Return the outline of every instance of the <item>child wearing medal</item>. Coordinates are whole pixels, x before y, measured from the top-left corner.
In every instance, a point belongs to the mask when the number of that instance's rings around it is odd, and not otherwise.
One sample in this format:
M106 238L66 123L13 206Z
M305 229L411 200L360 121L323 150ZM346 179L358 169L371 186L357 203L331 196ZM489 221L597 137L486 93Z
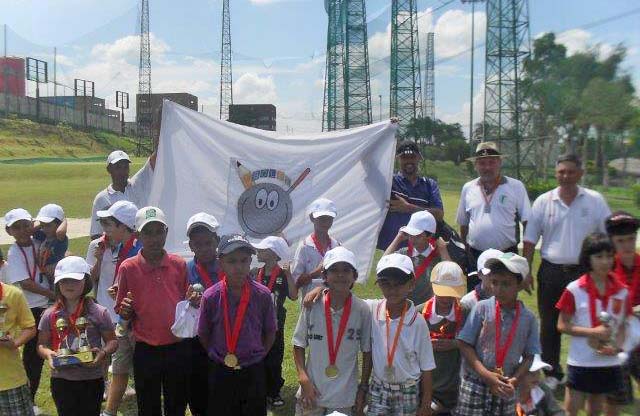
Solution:
M323 274L327 288L322 291L319 302L315 302L308 308L302 308L293 337L294 356L300 387L297 394L296 416L316 416L327 415L335 411L348 415L361 414L364 406L364 397L356 404L358 365L358 352L362 352L363 363L362 378L365 391L371 370L371 317L367 304L350 292L357 278L355 254L343 247L336 247L326 253L323 262ZM309 350L305 361L305 350Z
M55 304L44 312L39 325L38 352L43 359L47 360L52 370L50 388L57 411L60 416L74 416L78 415L99 416L104 392L104 365L109 356L114 353L118 346L113 323L106 308L96 303L87 295L93 290L89 266L83 258L75 256L69 256L58 262L55 271L54 289L57 297ZM63 349L70 349L75 352L83 347L89 347L94 355L94 360L90 363L60 367L53 367L53 358ZM84 330L80 324L81 319L85 321ZM58 325L59 321L64 322L64 326Z
M496 258L502 255L502 251L494 249L488 249L481 253L477 261L477 270L469 273L469 277L474 276L481 281L472 290L464 295L460 300L460 304L465 314L468 314L479 301L487 299L493 296L491 285L491 275L489 269L485 268L485 264L489 259Z
M463 357L462 376L457 406L453 414L468 416L498 415L513 416L516 410L516 389L522 379L528 372L534 355L541 352L538 330L538 324L534 314L517 299L522 280L528 275L529 267L525 258L512 253L505 253L498 257L487 261L486 266L491 274L494 297L481 301L473 308L457 338L460 351Z
M618 354L624 338L625 319L631 314L629 291L611 270L614 263L614 247L606 234L594 233L587 236L583 243L580 255L580 263L588 272L567 286L556 306L560 313L557 326L559 332L570 335L571 339L567 361L568 378L565 390L565 409L570 416L575 415L582 409L586 400L590 414L597 415L602 413L606 395L622 389L621 358Z
M396 252L409 256L414 263L415 287L408 297L415 305L422 304L433 296L433 292L429 278L434 265L439 261L450 260L446 245L443 239L435 236L437 226L435 217L428 211L424 210L413 213L407 225L400 228L398 234L385 251L384 255ZM399 248L404 241L408 241L407 247Z
M284 328L287 312L284 305L286 299L297 300L298 291L290 271L289 262L289 246L284 238L275 236L269 236L253 246L257 251L257 260L265 265L251 272L257 281L267 287L271 292L276 312L278 328L274 344L265 358L267 401L270 406L276 408L281 407L285 404L280 394L285 381L282 375L282 367L284 356Z
M368 302L372 316L372 341L373 375L368 403L368 415L377 416L430 415L432 392L431 372L435 367L432 346L426 321L408 297L415 287L414 264L408 256L397 253L382 256L376 267L377 283L384 296L384 300L373 300Z
M255 250L246 238L239 234L223 235L218 245L218 254L221 271L220 280L205 292L200 303L200 315L198 325L198 335L202 344L207 351L210 361L208 391L208 414L218 416L266 416L267 412L264 358L273 345L277 328L276 318L271 294L266 287L252 279L250 275L251 260Z
M444 261L434 267L431 274L431 282L435 295L424 304L418 307L429 327L430 337L432 343L436 368L432 371L433 389L432 409L436 413L450 412L456 407L460 377L461 356L455 338L464 323L463 311L458 301L466 291L466 279L460 266L454 262Z
M50 286L49 280L40 274L38 267L38 253L42 244L32 237L34 232L33 220L29 212L21 208L8 211L4 217L6 232L14 238L15 242L8 248L6 271L6 283L13 284L21 288L38 327L40 319L50 300L55 300L55 295ZM37 338L33 338L24 345L22 356L22 360L29 382L33 403L40 383L43 361L37 353ZM40 411L36 407L36 412Z

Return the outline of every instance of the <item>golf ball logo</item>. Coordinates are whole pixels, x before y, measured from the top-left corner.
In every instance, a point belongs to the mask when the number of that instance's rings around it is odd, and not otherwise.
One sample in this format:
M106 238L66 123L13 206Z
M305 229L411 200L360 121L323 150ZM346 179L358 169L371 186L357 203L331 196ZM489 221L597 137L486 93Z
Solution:
M282 232L290 222L293 212L293 204L290 194L306 177L310 173L310 168L306 168L292 184L284 172L273 169L263 169L252 172L245 168L240 162L236 162L236 169L245 189L239 198L237 204L237 216L240 226L247 235L256 238L261 238L271 235L275 235ZM272 182L256 182L262 178L267 178L276 181Z

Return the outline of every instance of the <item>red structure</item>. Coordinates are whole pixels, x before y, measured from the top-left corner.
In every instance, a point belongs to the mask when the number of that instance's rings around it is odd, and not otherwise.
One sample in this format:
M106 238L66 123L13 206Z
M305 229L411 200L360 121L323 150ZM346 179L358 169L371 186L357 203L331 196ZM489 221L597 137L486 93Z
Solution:
M0 57L0 93L7 93L16 96L25 96L25 61L23 58L13 57Z

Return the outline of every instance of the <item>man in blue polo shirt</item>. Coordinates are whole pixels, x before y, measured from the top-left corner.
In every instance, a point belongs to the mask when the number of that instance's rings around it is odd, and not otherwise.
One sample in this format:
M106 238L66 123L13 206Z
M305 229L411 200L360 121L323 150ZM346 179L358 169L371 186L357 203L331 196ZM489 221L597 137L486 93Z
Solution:
M418 176L419 170L419 163L422 158L418 147L413 141L403 141L398 145L396 155L401 170L394 175L388 213L378 238L377 248L382 250L386 249L395 237L401 227L407 224L412 213L422 210L428 210L439 222L443 217L443 206L437 181L430 178Z

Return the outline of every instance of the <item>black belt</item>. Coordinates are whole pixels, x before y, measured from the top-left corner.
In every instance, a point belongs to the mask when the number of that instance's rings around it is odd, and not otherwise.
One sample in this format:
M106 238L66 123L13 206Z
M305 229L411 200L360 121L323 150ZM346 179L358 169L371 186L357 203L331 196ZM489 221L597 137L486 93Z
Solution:
M544 259L542 259L542 263L546 266L552 268L560 270L566 273L577 273L581 272L583 269L582 265L576 264L558 264L550 262Z

